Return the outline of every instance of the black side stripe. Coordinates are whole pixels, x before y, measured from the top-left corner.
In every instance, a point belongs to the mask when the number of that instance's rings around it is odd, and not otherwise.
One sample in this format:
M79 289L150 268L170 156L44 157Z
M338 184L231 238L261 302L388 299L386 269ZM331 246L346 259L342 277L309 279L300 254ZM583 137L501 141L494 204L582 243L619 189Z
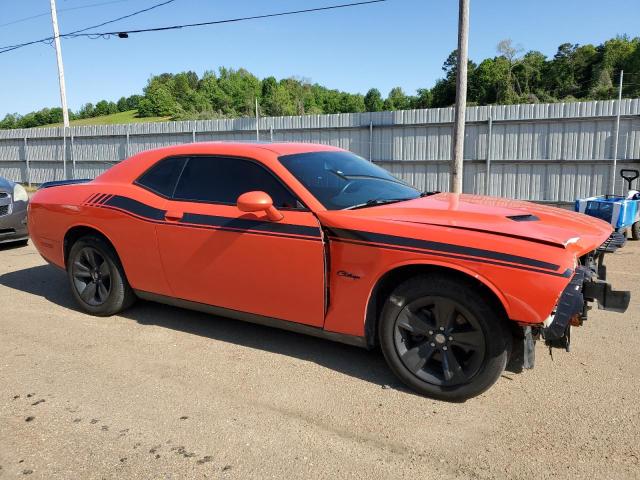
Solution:
M542 270L521 265L504 263L480 258L476 258L452 254L448 254L440 252L432 252L419 249L414 249L394 246L392 245L380 245L355 241L346 240L334 237L330 237L331 240L337 242L363 246L408 252L425 254L474 262L495 265L538 273L548 275L569 278L573 273L571 269L567 269L562 273L553 272L546 270Z
M91 204L95 198L101 194L98 193L96 193L91 195L85 200L85 204Z
M112 197L113 197L113 195L109 195L107 194L104 198L100 199L99 204L101 205L105 203L106 201Z
M159 221L164 221L165 217L166 211L145 204L136 200L114 194L105 204L122 210L130 212L138 216L152 220Z
M335 228L329 228L330 235L339 239L352 240L364 242L411 248L415 250L426 250L459 255L478 257L493 260L518 264L541 269L556 271L560 268L559 265L534 259L489 250L431 241L396 236L385 234Z
M206 215L190 213L185 213L180 223L209 226L241 230L246 230L277 233L320 237L320 228L299 225L281 224L256 220Z
M106 194L105 194L100 193L90 200L92 204L96 204L100 202L100 200L106 197Z
M299 235L321 239L321 233L319 228L301 225L281 224L256 220L235 218L191 213L185 213L179 223L165 222L166 211L156 208L126 197L115 195L105 201L102 206L114 208L156 223L178 225L190 227L211 227L222 230L267 235L271 234L288 238L299 238L292 235Z

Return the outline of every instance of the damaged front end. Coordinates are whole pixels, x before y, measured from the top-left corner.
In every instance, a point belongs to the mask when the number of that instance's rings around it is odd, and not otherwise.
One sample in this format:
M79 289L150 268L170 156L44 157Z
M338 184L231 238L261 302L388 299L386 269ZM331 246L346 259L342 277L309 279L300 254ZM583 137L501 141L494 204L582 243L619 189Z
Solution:
M569 283L561 294L555 310L542 327L525 327L524 332L524 368L534 368L534 349L535 341L541 337L549 348L561 348L570 351L571 326L581 326L586 319L592 303L596 301L598 309L609 310L624 313L628 307L630 300L630 291L614 291L606 280L606 267L603 262L605 254L613 252L624 245L626 238L620 232L614 232L599 248L585 255L580 258L580 265L576 267L575 272Z

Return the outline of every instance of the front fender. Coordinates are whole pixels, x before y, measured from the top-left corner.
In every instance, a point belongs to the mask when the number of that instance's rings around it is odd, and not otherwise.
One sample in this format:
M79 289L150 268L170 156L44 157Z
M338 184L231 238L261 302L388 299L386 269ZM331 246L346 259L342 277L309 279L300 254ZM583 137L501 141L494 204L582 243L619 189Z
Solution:
M568 270L564 273L544 271L470 258L449 257L436 253L412 251L346 242L331 241L331 267L328 280L330 295L330 303L324 327L331 331L361 336L366 335L365 326L371 319L370 306L377 293L376 287L394 272L409 268L431 268L446 269L477 280L491 292L503 307L509 319L522 323L542 324L552 311L572 272Z
M478 281L490 290L498 300L508 315L510 311L508 299L496 285L491 282L488 278L471 268L461 265L435 260L424 260L422 261L409 261L399 262L393 265L385 272L383 272L379 275L369 293L368 299L368 303L370 302L375 293L377 288L383 283L385 278L394 273L407 267L435 267L442 270L449 270L463 274Z

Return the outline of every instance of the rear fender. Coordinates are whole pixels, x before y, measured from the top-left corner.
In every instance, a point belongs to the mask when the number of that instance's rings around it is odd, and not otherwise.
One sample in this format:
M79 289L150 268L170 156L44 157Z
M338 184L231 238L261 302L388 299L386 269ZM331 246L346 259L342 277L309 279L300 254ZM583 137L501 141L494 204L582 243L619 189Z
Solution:
M63 267L66 269L67 257L72 245L67 245L68 241L69 233L74 230L85 229L93 230L97 232L106 239L116 252L118 254L113 241L102 229L93 224L85 222L70 226L67 230L66 230L62 247L62 256L64 263ZM121 258L119 263L123 264L122 263Z

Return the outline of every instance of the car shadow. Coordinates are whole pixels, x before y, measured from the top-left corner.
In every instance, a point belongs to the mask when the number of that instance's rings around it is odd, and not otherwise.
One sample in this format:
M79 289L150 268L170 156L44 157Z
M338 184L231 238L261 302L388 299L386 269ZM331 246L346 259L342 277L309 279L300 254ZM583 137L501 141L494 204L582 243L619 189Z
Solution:
M376 350L371 351L291 332L211 315L140 300L132 307L119 315L143 325L154 325L242 346L285 355L314 363L339 372L386 388L390 387L394 389L413 394L389 370L380 351ZM79 311L69 289L65 272L51 265L41 265L0 275L0 285L42 297L55 304L74 311Z
M21 248L25 248L26 246L23 241L18 241L14 242L0 243L0 251L13 250L19 249Z

